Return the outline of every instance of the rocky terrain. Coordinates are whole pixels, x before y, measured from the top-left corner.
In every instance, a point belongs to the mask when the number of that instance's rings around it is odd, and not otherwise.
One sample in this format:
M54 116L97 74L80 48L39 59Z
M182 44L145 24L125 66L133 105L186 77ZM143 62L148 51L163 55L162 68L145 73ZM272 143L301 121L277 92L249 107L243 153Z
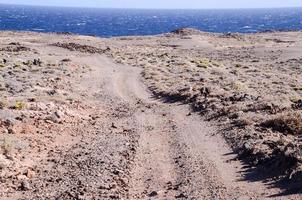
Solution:
M302 169L301 135L302 131L302 91L301 66L302 32L280 32L249 34L213 34L190 29L182 29L156 36L105 38L65 34L48 34L25 32L0 32L0 172L0 199L301 199Z

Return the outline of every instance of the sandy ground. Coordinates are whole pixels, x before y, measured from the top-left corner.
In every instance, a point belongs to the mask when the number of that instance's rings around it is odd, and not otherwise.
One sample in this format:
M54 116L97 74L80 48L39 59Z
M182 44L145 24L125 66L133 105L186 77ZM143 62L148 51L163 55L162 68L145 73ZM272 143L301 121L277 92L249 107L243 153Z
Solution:
M176 33L150 37L127 37L106 39L84 36L49 34L4 32L0 34L0 53L2 61L0 67L0 129L1 133L0 176L0 199L276 199L301 199L299 176L300 134L298 125L291 121L289 129L277 129L275 124L266 122L284 113L299 112L301 69L297 67L300 59L300 32L286 33L267 33L252 35L220 35L204 33L193 30L184 30ZM263 104L272 106L263 110L255 108ZM247 110L253 104L255 109ZM238 121L244 124L237 125Z

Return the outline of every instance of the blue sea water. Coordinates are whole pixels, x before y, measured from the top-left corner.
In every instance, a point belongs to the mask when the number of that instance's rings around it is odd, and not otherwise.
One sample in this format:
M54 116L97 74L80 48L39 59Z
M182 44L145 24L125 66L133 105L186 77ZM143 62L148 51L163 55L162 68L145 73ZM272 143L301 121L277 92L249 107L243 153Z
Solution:
M270 30L302 30L302 8L259 9L241 9L219 10L156 10L122 9L104 9L82 8L37 7L27 6L0 5L0 30L15 30L47 32L69 32L86 35L93 35L107 37L114 36L137 35L153 35L171 31L179 28L188 27L196 28L203 31L226 33L227 32L238 32L245 33L260 32Z

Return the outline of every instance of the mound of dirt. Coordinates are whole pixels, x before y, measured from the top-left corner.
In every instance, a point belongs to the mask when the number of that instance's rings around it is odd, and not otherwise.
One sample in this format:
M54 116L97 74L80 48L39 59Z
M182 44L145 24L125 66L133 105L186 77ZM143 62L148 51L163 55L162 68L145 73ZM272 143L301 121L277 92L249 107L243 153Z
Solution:
M52 46L55 46L67 49L71 51L78 51L84 53L90 53L94 54L98 53L99 54L103 54L111 50L110 49L109 47L102 49L87 45L83 45L74 43L58 43L60 42L52 44Z
M171 31L171 33L176 35L183 36L198 35L202 34L203 32L197 29L191 28L179 28L181 29L177 29L173 31Z

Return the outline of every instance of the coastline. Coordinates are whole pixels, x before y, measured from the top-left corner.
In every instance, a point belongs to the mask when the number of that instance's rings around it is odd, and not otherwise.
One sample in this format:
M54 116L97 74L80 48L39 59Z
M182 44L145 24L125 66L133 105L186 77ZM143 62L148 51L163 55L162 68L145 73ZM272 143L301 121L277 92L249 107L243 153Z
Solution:
M187 30L194 30L200 33L218 35L225 35L225 36L234 34L245 35L269 34L276 33L289 33L302 32L302 29L297 30L289 29L271 29L255 32L250 32L246 33L240 32L223 32L225 33L219 32L211 32L200 30L195 28L187 27L182 27L184 28L180 28L170 31L172 32L166 32L157 34L143 35L130 35L110 36L92 35L86 34L88 35L71 32L44 32L32 30L26 31L28 30L0 30L0 33L10 32L13 33L35 34L56 35L65 35L78 36L82 36L93 37L103 39L126 38L129 37L129 38L134 37L155 37L164 35L172 33L175 31L184 29Z

